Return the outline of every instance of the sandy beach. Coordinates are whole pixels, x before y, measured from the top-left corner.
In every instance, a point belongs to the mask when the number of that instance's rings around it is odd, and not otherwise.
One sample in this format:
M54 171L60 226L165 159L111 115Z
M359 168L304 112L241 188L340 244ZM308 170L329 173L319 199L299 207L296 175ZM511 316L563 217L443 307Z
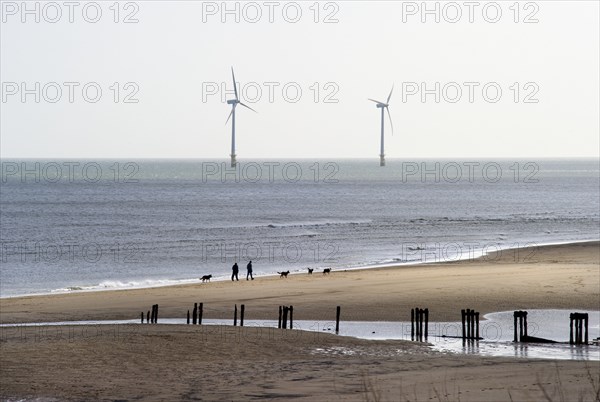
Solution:
M348 271L333 271L329 276L322 273L291 275L287 278L272 277L260 277L253 281L241 280L237 282L225 281L156 288L77 293L0 299L0 323L69 321L76 320L132 319L149 310L152 304L160 304L160 317L184 318L195 302L204 302L204 317L209 318L232 318L234 304L245 304L247 319L277 319L278 305L293 305L295 319L328 320L335 317L335 307L340 304L344 320L368 321L387 320L391 321L408 320L411 307L429 307L432 321L458 320L461 308L474 308L483 313L521 309L538 309L545 308L598 310L600 300L600 249L597 241L517 250L508 250L482 258L457 262Z
M500 358L447 354L433 351L424 345L405 341L370 341L325 334L257 328L158 325L83 327L2 328L0 372L2 383L0 394L4 399L34 397L85 400L251 400L255 399L300 400L480 401L485 400L598 400L600 368L597 362L537 360L521 358ZM229 281L159 288L1 299L1 323L134 318L157 302L160 306L160 317L183 317L195 302L204 302L206 318L230 318L235 304L245 303L247 319L276 319L279 304L294 305L296 319L333 319L336 305L342 306L342 320L406 320L412 306L429 307L432 321L458 320L461 308L475 308L483 313L507 310L549 308L598 310L600 299L600 252L598 242L542 247L518 253L508 252L471 261L340 272L291 275L286 279L271 277L233 283Z

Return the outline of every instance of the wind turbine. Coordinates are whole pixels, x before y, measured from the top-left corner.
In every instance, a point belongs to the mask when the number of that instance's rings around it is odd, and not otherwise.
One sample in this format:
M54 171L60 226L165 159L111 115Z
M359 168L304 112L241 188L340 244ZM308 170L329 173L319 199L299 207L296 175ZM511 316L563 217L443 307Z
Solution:
M394 88L393 85L385 103L369 98L368 100L376 103L376 107L381 109L381 132L380 155L380 166L385 166L384 140L384 110L387 110L393 136L393 125L390 112L389 111L389 104L392 93Z
M232 109L227 119L226 125L231 118L232 120L232 127L231 150L231 168L236 166L235 140L235 114L236 106L239 104L255 112L255 110L240 101L238 95L237 86L234 73L233 66L231 69L234 89L235 99L227 100L227 104L232 105Z

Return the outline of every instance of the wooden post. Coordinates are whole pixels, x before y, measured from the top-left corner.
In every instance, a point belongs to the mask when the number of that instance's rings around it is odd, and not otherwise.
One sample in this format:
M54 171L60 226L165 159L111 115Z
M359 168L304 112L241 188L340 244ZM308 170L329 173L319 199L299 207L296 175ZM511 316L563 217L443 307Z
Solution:
M429 315L429 311L427 307L424 311L425 317L425 340L427 340L428 336L428 329Z
M283 312L282 323L282 327L283 329L287 329L287 321L289 309L287 306L283 306Z
M237 304L235 304L234 307L234 321L233 325L236 326L237 326Z
M574 343L573 334L573 325L574 315L572 312L570 315L570 333L569 344L573 344Z
M158 320L158 316L159 306L160 305L156 304L155 315L155 322L156 324Z
M523 317L521 314L519 321L519 338L520 342L523 342L524 340L524 336L523 321Z
M479 332L480 327L479 316L479 312L477 312L475 313L476 323L476 333L475 337L478 341L479 338L479 336L480 330Z
M473 310L471 310L471 326L470 335L471 339L474 339L475 337L475 311Z
M472 326L472 313L470 309L466 309L466 313L467 329L467 339L471 339L472 338L472 334L471 330Z
M144 321L144 314L145 313L141 312L141 322L143 325Z
M151 322L152 324L156 323L156 305L152 305L151 316Z
M245 305L243 304L241 305L240 318L240 326L242 326L243 328L244 321Z
M191 311L187 310L187 325L191 324L190 323L190 312Z
M587 313L584 314L585 326L585 343L586 345L589 343L588 332L588 324L589 314Z
M415 330L415 309L411 309L411 340L414 340Z
M146 323L150 323L150 311L147 311L146 319Z
M336 334L340 333L339 332L339 324L341 308L342 307L338 306L336 308Z
M517 320L518 312L516 311L515 310L513 314L514 320L514 342L518 342L517 333Z
M282 307L280 304L279 309L278 327L279 329L282 328Z
M465 339L466 337L466 330L465 326L466 312L463 308L461 311L462 323L462 338Z
M201 325L202 324L203 312L203 302L199 303L198 324L199 325Z
M197 303L194 303L194 306L192 316L192 321L193 325L196 325L197 321Z
M290 329L293 329L293 306L290 306L289 309L289 325Z

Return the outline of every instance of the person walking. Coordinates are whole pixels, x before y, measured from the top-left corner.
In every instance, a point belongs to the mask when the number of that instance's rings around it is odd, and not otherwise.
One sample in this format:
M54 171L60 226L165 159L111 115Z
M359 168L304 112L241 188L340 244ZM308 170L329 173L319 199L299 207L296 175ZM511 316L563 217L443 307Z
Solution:
M247 265L247 275L246 279L247 281L249 276L251 280L254 280L253 276L252 261L248 261L250 262Z
M235 277L235 280L239 281L238 275L239 271L239 268L237 262L232 266L232 274L231 279L233 282Z

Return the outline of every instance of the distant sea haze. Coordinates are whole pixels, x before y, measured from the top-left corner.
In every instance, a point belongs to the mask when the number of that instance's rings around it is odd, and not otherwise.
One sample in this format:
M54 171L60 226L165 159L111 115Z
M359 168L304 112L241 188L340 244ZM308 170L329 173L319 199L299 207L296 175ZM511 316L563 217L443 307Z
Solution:
M239 160L236 169L219 160L3 160L0 197L1 247L0 296L117 288L146 287L198 281L199 276L212 273L214 279L228 279L234 261L240 265L240 279L245 278L246 264L252 259L255 278L283 270L305 273L307 268L340 270L381 264L438 262L472 258L498 249L599 239L600 235L600 172L598 159L522 160L387 160L387 167L380 167L377 159L345 160ZM535 258L533 254L505 251L517 259Z

